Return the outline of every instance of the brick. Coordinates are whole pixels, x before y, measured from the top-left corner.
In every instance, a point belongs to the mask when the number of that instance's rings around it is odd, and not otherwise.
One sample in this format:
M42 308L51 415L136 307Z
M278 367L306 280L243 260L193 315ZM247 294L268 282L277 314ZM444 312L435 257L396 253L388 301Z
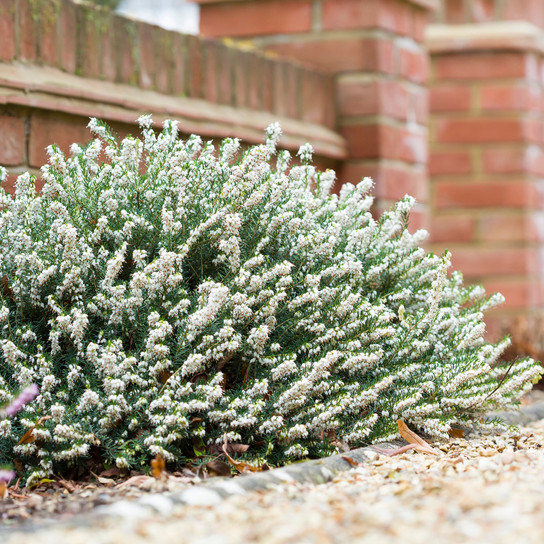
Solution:
M0 61L11 61L16 55L15 19L15 12L16 0L0 0Z
M139 85L145 89L150 89L154 88L156 63L155 62L154 27L144 23L138 23L138 35L139 41L138 56L140 61L139 70Z
M274 76L275 74L275 69L276 61L265 60L263 64L261 76L262 77L263 99L263 110L270 112L274 111L275 97L274 98L275 80Z
M487 22L495 20L495 0L473 0L469 4L470 15L473 22Z
M511 181L483 182L474 183L456 182L444 182L435 182L434 199L434 204L437 209L468 208L524 208L538 206L539 202L535 186L530 183Z
M475 238L475 232L476 226L474 218L466 216L440 216L432 215L430 222L430 239L431 243L449 242L455 243L464 242L472 242Z
M427 141L425 135L411 132L402 127L383 125L368 124L364 125L343 126L340 131L347 141L349 156L355 159L362 159L379 158L394 159L408 162L425 164L427 160Z
M482 151L482 165L485 172L491 174L513 174L526 172L527 166L527 153L526 148L494 148Z
M324 107L326 107L323 100L321 81L322 76L313 72L308 70L303 73L301 80L301 85L302 101L303 107L301 112L303 121L320 124L323 120L323 116L322 112Z
M480 106L483 111L506 111L510 110L519 111L539 111L540 107L541 97L540 89L529 88L525 86L501 85L485 86L480 89Z
M488 118L440 119L436 120L434 128L435 132L435 141L443 143L467 143L518 142L533 138L532 126L530 120L493 118Z
M511 215L499 214L487 214L479 219L479 239L488 242L496 242L500 241L511 242L534 242L543 241L540 233L542 226L537 224L530 215L524 214Z
M314 93L316 110L313 117L319 123L332 129L336 130L336 126L338 121L338 116L334 101L336 97L336 80L328 75L319 74L317 77L317 82ZM303 107L303 114L305 114L306 107Z
M406 119L413 122L414 116L417 123L425 126L428 124L430 107L429 102L429 95L427 87L414 87L409 92L409 105L407 111Z
M414 50L401 47L400 52L400 61L399 72L401 76L411 81L418 83L424 83L428 80L429 72L429 58L427 53L423 49Z
M96 11L92 6L85 4L79 4L76 11L77 19L77 30L78 44L77 48L78 52L76 69L79 75L83 75L92 78L99 78L101 70L101 43L100 27L96 24L94 19Z
M376 187L374 193L377 198L398 201L408 194L414 197L419 202L426 203L429 199L429 187L426 173L421 171L416 171L408 169L402 169L389 166L383 166L378 172L376 180Z
M116 80L122 83L135 85L139 82L138 63L138 52L139 46L138 23L120 16L116 15L112 22L112 27L115 37L115 42ZM173 50L177 53L177 48Z
M73 2L65 0L62 4L60 14L59 36L60 48L60 54L59 58L60 68L69 73L75 73L77 66L78 39L77 24L77 7Z
M467 111L471 108L472 94L472 90L470 87L460 86L438 86L430 89L430 111L435 112Z
M0 140L2 144L0 147L0 165L10 166L21 165L25 162L25 135L24 118L5 115L0 115Z
M288 94L287 93L287 74L286 65L281 62L274 63L273 88L273 112L281 116L287 116L288 112L287 107Z
M378 113L399 119L413 121L418 115L416 112L416 107L422 107L421 103L417 103L417 97L413 97L414 102L412 103L408 88L398 83L397 81L384 80L379 82L380 106Z
M499 308L502 310L526 309L533 307L538 307L541 303L541 287L537 282L529 280L504 278L500 280L496 279L487 279L484 285L488 293L501 292L505 298L505 303ZM501 332L501 335L505 333Z
M529 77L531 70L529 56L524 53L504 52L491 53L484 52L480 53L461 53L447 54L434 57L434 73L437 80L472 80L502 78L520 78Z
M43 1L40 5L40 15L37 21L38 33L38 56L40 61L45 64L51 66L58 66L60 50L60 35L59 31L60 15L60 5L53 1Z
M173 33L161 28L154 28L153 36L155 55L155 63L159 66L155 68L155 89L159 92L166 94L172 93L172 77L174 66Z
M445 16L447 22L456 24L468 22L467 11L466 0L445 0L444 4Z
M470 153L466 151L431 151L429 159L429 174L433 176L446 175L466 175L471 174L473 170L472 157Z
M430 222L428 211L424 208L420 208L416 207L410 211L409 219L408 228L410 232L414 232L418 230L423 229L427 231L429 230L429 220Z
M238 52L237 59L234 68L234 93L235 105L243 108L247 108L248 102L249 78L249 70L248 61L249 59L247 54L242 52Z
M414 9L411 5L403 1L399 3L399 0L378 0L378 27L385 29L397 34L409 36L412 30L412 13Z
M409 216L408 228L410 232L414 232L420 229L424 229L428 231L429 227L429 215L426 207L416 204L416 206L410 211ZM392 201L383 201L377 200L371 210L372 215L374 219L378 219L382 216L384 212L389 211L394 204Z
M217 76L218 82L218 101L221 103L230 105L234 103L234 67L237 57L237 51L223 46L222 45L218 51L219 59Z
M261 97L262 93L261 88L261 79L260 74L261 62L261 58L253 54L248 56L248 107L257 110L261 110Z
M426 97L424 89L414 91L424 91L420 92L410 91L408 87L397 81L378 79L374 80L344 79L337 84L337 106L339 116L383 115L403 120L413 120L417 118L426 118Z
M300 110L302 106L299 102L299 97L298 90L299 86L298 69L294 66L290 64L286 64L285 69L285 92L286 108L285 108L287 116L293 119L299 118L300 114Z
M88 119L61 114L57 112L52 112L48 113L32 113L30 120L29 149L29 155L28 160L31 167L39 167L47 163L47 156L44 148L52 144L56 143L64 153L68 154L71 144L75 142L80 143L86 143L91 140L91 136L86 127Z
M173 88L172 90L173 94L183 96L187 94L188 74L187 44L185 36L178 33L174 33L173 42L173 54L174 62L173 67L172 82Z
M338 115L345 116L370 115L374 115L381 112L381 90L382 86L380 81L338 81L337 103Z
M375 183L373 194L379 200L398 201L407 194L411 195L419 202L426 203L429 199L429 188L428 179L425 171L407 166L403 168L393 164L389 164L385 161L378 162L352 161L347 161L339 173L340 180L346 182L357 183L365 177L371 177Z
M19 176L18 174L8 174L7 179L0 184L9 194L15 194L15 184ZM36 192L40 193L42 189L45 181L41 178L37 178L35 182L35 188Z
M18 41L18 56L20 60L29 61L36 61L38 57L38 34L37 27L34 21L33 12L33 5L30 1L17 2L18 10L18 22L19 26Z
M219 61L219 54L218 47L215 43L211 42L206 44L205 53L205 78L206 82L205 89L205 99L211 102L218 102L219 96L218 71Z
M337 131L338 124L338 120L335 107L334 106L334 99L336 91L335 80L333 77L327 77L323 80L322 91L324 98L324 109L323 107L324 118L323 125L332 130Z
M319 85L319 75L310 70L305 70L302 74L300 80L300 91L301 101L303 105L301 112L301 119L309 123L318 123L322 120L321 109L323 105L322 104L320 93L318 93Z
M115 25L111 24L109 30L100 34L100 54L101 58L100 69L100 77L108 81L116 81L118 78L118 69L117 54L118 52L115 31ZM130 44L126 44L125 47L130 50Z
M9 174L8 172L8 175L5 181L1 183L0 184L4 189L4 190L10 194L14 194L15 192L15 183L17 179L18 176L14 174Z
M248 36L310 32L312 24L312 5L310 0L269 0L265 2L231 2L213 5L202 5L200 15L200 34L210 37L231 36Z
M465 248L459 247L452 254L452 267L462 272L468 277L473 277L532 274L538 270L538 255L533 249L515 247L493 248L483 246L478 247Z
M287 116L296 119L300 117L300 110L302 106L299 102L299 97L298 90L299 86L298 71L296 67L288 63L286 66L287 71L285 85L286 83L287 99Z
M502 17L506 20L525 20L544 27L544 4L542 4L541 0L505 0L505 4Z
M188 36L188 56L189 60L188 81L188 96L195 98L202 98L204 90L203 87L204 76L203 72L202 45L199 39L194 36Z
M544 127L540 119L532 117L534 118L526 118L524 121L524 135L527 142L538 144L542 144L544 142L543 135L544 137L543 129Z
M395 54L393 41L385 39L374 39L352 38L348 37L344 39L313 40L295 41L268 45L267 49L276 53L281 57L298 61L325 71L334 73L349 72L377 72L389 74L395 74Z
M541 176L544 176L544 152L541 145L528 145L525 150L525 165L527 172Z
M429 23L429 13L425 10L418 9L414 9L413 13L412 22L412 28L411 35L414 40L419 43L424 43L425 39L425 32L426 28Z
M326 30L342 30L376 28L388 30L397 34L411 36L414 31L413 14L414 9L409 5L398 0L366 0L362 2L358 0L324 0L322 6L322 28Z

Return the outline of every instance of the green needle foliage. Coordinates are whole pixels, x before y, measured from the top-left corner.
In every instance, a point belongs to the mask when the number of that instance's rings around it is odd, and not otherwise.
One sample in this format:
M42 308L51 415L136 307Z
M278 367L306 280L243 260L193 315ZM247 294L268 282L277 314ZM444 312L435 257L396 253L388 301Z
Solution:
M20 389L35 382L41 393L14 417L0 421L0 462L22 458L30 483L93 456L120 467L139 467L158 453L169 462L182 463L197 448L209 451L224 439L251 445L247 453L276 463L334 452L339 440L354 446L397 437L397 419L434 436L446 436L451 424L469 423L487 411L514 405L542 371L532 359L516 361L507 368L496 363L508 341L493 345L484 342L483 311L503 300L499 294L487 298L480 287L463 287L460 273L447 274L449 255L426 254L420 245L426 234L405 229L413 199L406 197L377 221L371 216L371 179L344 185L339 195L330 193L334 172L318 172L311 164L312 146L306 145L299 150L300 165L289 168L289 153L275 149L281 131L276 124L267 129L267 143L243 151L237 139L224 140L218 150L195 135L180 141L175 122L166 122L160 135L154 132L149 116L139 119L144 139L117 140L106 126L92 119L90 126L97 138L84 148L74 144L69 159L51 145L49 164L41 168L45 184L39 196L29 173L18 177L15 197L0 192L0 404L9 403ZM17 442L31 428L33 441Z

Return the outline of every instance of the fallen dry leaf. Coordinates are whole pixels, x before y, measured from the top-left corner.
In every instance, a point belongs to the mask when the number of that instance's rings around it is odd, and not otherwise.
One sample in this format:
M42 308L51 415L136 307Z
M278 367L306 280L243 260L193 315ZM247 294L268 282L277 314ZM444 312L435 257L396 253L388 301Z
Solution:
M263 466L257 467L241 461L237 461L230 456L227 447L228 445L225 437L225 439L222 448L223 452L232 466L241 473L254 472L260 472L264 470L268 470L268 466Z
M97 475L91 471L91 475L96 478L96 479L99 483L108 487L114 486L115 484L115 480L110 478L105 478Z
M122 470L117 467L111 467L113 468L106 469L99 473L99 476L107 478L118 477L120 477L125 471Z
M5 274L0 280L0 287L3 295L9 298L13 301L15 301L15 297L13 291L10 287L9 284L9 280L8 278Z
M42 425L44 421L51 419L51 416L44 416L39 419L37 423L22 436L18 443L18 445L29 443L33 443L36 439L36 438L33 433L33 432L37 426Z
M414 449L418 449L420 451L434 455L438 455L440 452L431 446L414 432L409 429L407 425L400 419L396 421L401 435Z
M161 455L157 454L155 458L151 460L152 474L154 478L159 479L162 477L165 471L165 462Z
M218 460L212 460L206 464L206 468L208 472L209 476L214 477L214 476L231 477L231 470L230 466L226 463L222 461Z
M8 487L6 482L2 481L0 481L0 499L4 499L7 497L8 493Z
M78 486L74 485L74 483L63 479L59 479L59 484L62 486L71 493L73 493L77 490Z
M356 462L353 458L346 456L342 455L342 459L343 459L347 462L352 466L356 467L360 466L360 463Z
M454 438L464 438L465 434L465 433L464 429L458 428L453 428L452 426L448 432L449 436L453 437Z
M166 370L162 370L159 375L160 380L162 384L166 384L166 383L170 378L173 374L172 372Z

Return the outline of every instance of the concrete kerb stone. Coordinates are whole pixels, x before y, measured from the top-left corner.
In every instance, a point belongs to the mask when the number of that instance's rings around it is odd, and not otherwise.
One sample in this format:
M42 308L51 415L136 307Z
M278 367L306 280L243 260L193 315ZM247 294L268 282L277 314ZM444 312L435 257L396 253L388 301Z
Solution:
M288 483L305 483L317 485L332 481L338 474L353 469L354 463L364 464L377 459L378 454L374 446L369 446L317 460L304 461L262 472L239 476L235 479L219 478L208 480L180 491L166 494L174 504L182 504L212 506L233 495L241 495L249 492L272 490ZM524 407L515 412L501 412L490 414L488 420L499 418L509 425L522 425L544 418L544 402ZM92 515L121 515L127 508L122 505L116 508L117 503L98 508ZM164 512L164 507L158 508L153 499L154 495L147 495L134 501L140 506L147 506L157 514ZM379 448L397 448L404 443L400 441L379 444ZM165 494L156 494L164 497Z
M226 478L214 478L183 489L179 491L148 494L132 501L123 500L99 507L89 513L78 516L61 524L70 527L90 526L107 518L118 518L129 523L151 517L159 516L168 517L176 505L215 506L231 496L240 495L255 491L273 490L290 483L303 483L317 485L329 482L339 474L352 469L355 464L365 464L378 458L377 446L381 448L397 448L402 444L400 440L356 449L340 454L317 460L303 461L263 472L242 475L234 479ZM544 418L544 401L522 408L515 412L499 412L488 415L487 421L498 418L510 425L523 425ZM47 527L47 525L35 525L18 528L9 528L10 532L16 531L33 532ZM3 530L0 526L0 535Z

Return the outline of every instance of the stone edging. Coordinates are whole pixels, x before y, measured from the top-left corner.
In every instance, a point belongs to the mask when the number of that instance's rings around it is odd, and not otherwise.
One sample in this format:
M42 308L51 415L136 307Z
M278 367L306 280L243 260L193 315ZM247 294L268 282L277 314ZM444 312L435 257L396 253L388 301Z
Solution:
M339 474L353 468L353 463L365 463L377 459L378 454L372 445L321 459L301 462L263 472L235 478L216 478L204 481L200 484L185 488L180 491L147 494L133 501L123 500L96 508L93 512L84 514L62 524L68 527L79 526L91 526L104 517L114 517L134 521L157 515L168 516L177 505L212 506L218 505L222 500L234 495L242 495L250 492L271 490L285 484L294 483L322 484L330 481ZM522 408L516 412L506 412L490 414L488 420L499 417L509 425L526 424L544 418L544 401ZM33 532L48 526L42 525L7 529L10 531ZM382 443L380 446L398 447L400 443ZM4 531L0 526L0 535ZM349 456L349 462L344 458Z
M235 479L219 478L204 481L201 485L190 487L181 491L167 494L174 504L210 505L216 504L231 495L240 495L252 491L273 489L280 485L288 483L307 483L317 485L329 482L340 473L352 469L353 465L343 457L349 457L354 463L365 463L375 459L379 456L373 446L369 446L352 450L343 454L332 455L326 458L296 463L264 472L239 477ZM490 415L488 419L499 418L509 425L526 424L544 418L544 402L523 407L518 412L503 412ZM111 515L122 514L126 507L119 502L99 508L98 515ZM135 501L142 505L160 511L159 504L154 502L157 497L153 495L148 495ZM400 443L393 442L380 444L380 447L398 447Z

